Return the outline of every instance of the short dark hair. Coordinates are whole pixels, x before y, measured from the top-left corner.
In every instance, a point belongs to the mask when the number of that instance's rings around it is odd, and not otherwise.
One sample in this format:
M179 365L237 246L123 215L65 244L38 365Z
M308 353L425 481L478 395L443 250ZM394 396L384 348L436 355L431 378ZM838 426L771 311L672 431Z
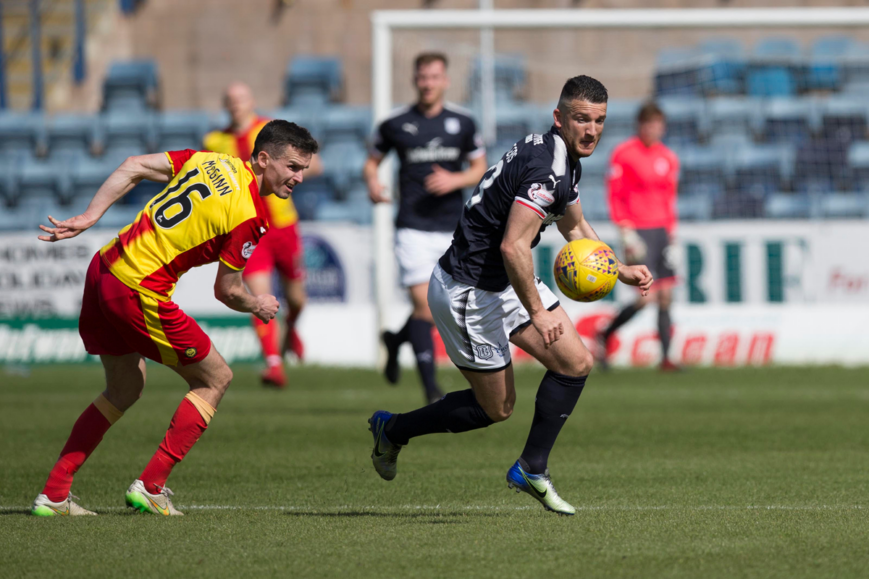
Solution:
M658 118L665 120L666 116L663 111L655 101L648 101L642 105L637 114L637 123L644 123L652 120Z
M316 154L320 146L307 129L294 123L283 120L277 119L268 122L262 128L257 136L252 155L256 158L260 151L265 151L273 158L281 157L284 153L287 146L291 146L302 154Z
M602 83L591 77L584 75L581 75L568 79L564 85L559 98L559 108L561 108L563 103L576 100L582 100L597 104L603 103L607 103L608 98L608 94L607 90Z
M445 69L448 67L448 60L445 54L438 52L426 52L418 55L415 60L414 70L418 70L422 66L436 62L442 62Z

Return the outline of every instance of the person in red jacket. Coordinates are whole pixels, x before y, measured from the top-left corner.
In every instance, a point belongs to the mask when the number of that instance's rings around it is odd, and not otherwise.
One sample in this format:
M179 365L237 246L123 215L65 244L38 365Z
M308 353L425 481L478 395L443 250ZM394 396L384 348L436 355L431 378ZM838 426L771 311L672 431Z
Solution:
M676 276L673 263L673 236L677 221L676 199L679 170L679 161L675 153L661 142L667 128L664 112L652 101L642 106L638 114L637 135L616 147L612 155L607 181L611 219L619 228L627 264L647 264L656 281L651 294L639 297L635 302L622 309L605 330L597 336L602 368L606 368L606 344L610 337L653 299L658 302L658 330L662 348L661 370L677 369L668 356L671 334L670 308Z

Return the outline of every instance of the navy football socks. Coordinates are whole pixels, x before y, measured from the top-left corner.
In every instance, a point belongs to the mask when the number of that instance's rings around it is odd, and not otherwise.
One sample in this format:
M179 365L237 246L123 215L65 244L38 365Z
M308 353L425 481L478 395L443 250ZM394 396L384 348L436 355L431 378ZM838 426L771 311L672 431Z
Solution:
M407 325L409 340L413 348L421 381L428 400L432 400L441 397L442 393L438 387L435 379L434 346L432 336L432 324L426 321L417 319L410 319Z
M394 415L386 425L385 432L389 440L394 444L405 445L411 438L432 433L459 433L486 427L494 423L477 401L471 389L449 393L437 402L408 413Z
M546 469L548 458L563 425L574 409L585 385L587 376L573 377L547 371L539 387L536 398L534 418L525 447L521 455L524 470L532 474L542 474Z

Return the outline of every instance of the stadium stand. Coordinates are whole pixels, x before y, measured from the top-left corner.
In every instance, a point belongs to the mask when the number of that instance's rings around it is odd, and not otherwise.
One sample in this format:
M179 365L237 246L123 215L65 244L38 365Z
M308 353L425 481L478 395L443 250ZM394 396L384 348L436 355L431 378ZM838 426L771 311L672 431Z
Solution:
M678 209L683 220L734 218L820 218L869 216L869 107L864 96L869 87L869 47L845 36L824 36L803 47L791 38L766 37L750 48L735 39L711 38L695 46L670 48L659 53L654 79L655 95L668 117L667 142L683 160ZM19 228L40 218L32 210L40 202L71 209L88 196L127 155L200 146L203 133L226 124L225 114L199 111L160 111L160 77L154 61L113 62L103 83L102 111L93 115L0 112L0 201L4 205L0 228ZM325 174L309 180L294 195L301 219L370 223L371 211L360 175L372 123L370 107L343 103L343 66L338 58L295 56L287 66L282 107L262 114L306 125L321 143ZM488 150L492 164L517 140L550 124L552 106L522 100L528 75L524 59L514 55L496 56L497 140ZM587 214L596 219L606 219L605 176L611 150L632 134L640 99L611 99L605 132L595 156L583 161L582 193ZM468 107L480 118L480 61L475 58L467 70ZM143 182L116 212L121 217L160 187Z

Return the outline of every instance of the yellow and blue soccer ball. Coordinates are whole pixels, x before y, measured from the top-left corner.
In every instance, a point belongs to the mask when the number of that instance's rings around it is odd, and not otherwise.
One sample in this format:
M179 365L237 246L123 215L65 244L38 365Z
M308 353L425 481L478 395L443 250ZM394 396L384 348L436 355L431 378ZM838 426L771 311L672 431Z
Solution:
M593 302L601 299L612 291L618 279L618 264L615 254L609 246L602 242L589 239L573 240L563 247L555 260L554 275L558 287L564 295L573 300L581 302Z

